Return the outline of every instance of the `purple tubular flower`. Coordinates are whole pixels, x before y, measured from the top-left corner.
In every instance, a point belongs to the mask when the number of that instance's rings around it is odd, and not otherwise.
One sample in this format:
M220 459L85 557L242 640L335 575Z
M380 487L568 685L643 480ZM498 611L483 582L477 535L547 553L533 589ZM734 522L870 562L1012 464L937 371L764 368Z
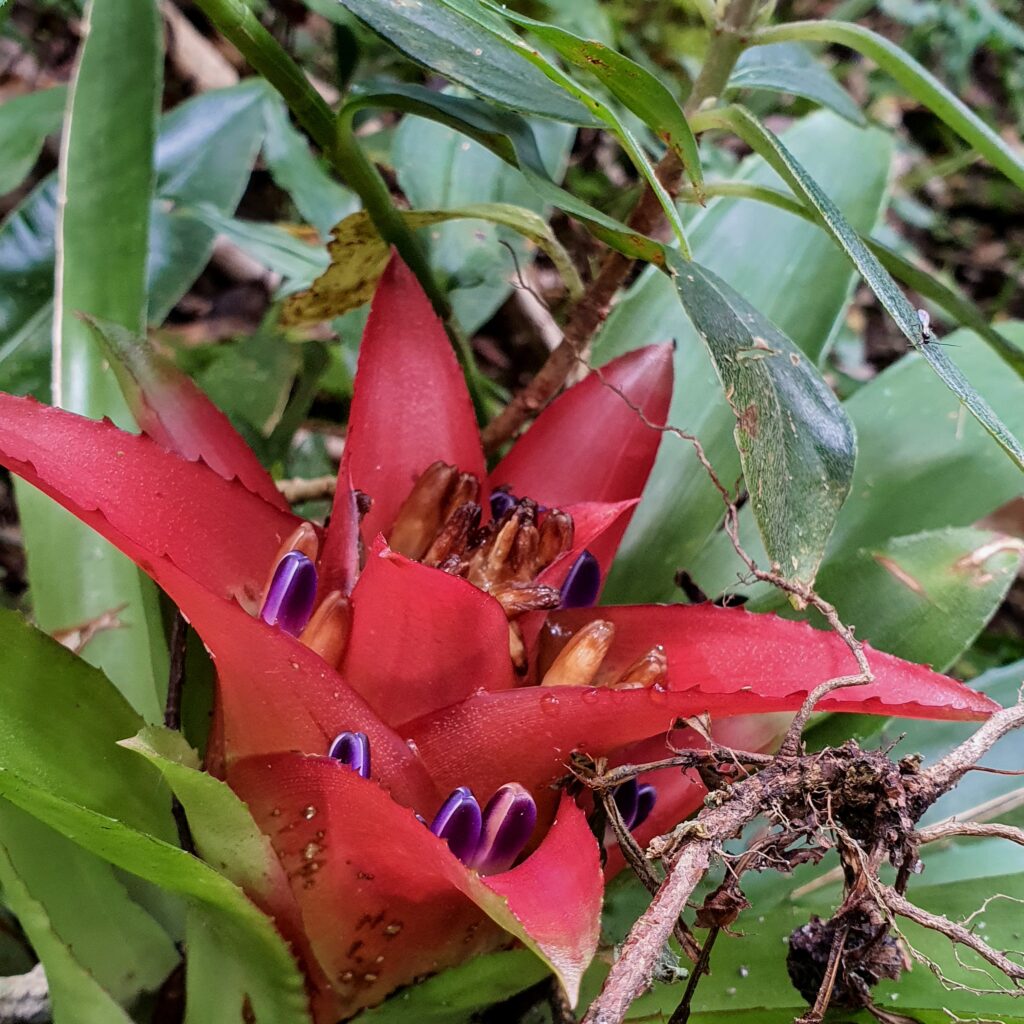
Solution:
M511 509L517 504L516 498L506 491L496 490L490 494L489 500L492 517L496 520L500 519Z
M469 863L475 856L480 840L482 821L480 807L472 793L467 787L459 787L454 790L441 807L430 826L432 832L440 838L446 840L452 853L465 863Z
M362 778L369 779L371 772L370 749L369 739L365 733L345 731L338 735L332 742L328 751L328 755L359 774Z
M536 825L537 809L534 800L524 787L516 783L509 783L499 789L491 798L484 809L482 831L477 852L471 865L484 875L504 871L511 867L528 842Z
M626 828L631 830L637 817L639 788L635 779L631 779L616 787L613 794L615 802Z
M657 801L657 792L655 786L648 784L638 785L637 796L637 808L633 823L629 828L634 829L642 825L650 815Z
M600 568L596 558L588 550L584 550L573 564L560 590L561 608L591 608L596 602L601 586Z
M261 608L260 616L268 625L276 626L294 636L300 634L312 614L317 590L317 574L315 566L309 558L297 551L290 551L282 557L278 563Z

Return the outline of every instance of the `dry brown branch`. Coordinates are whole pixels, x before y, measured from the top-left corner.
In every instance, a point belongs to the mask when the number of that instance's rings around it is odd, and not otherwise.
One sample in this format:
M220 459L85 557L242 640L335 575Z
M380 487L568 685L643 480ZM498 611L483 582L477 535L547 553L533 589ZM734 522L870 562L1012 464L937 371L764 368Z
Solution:
M953 944L973 950L1017 985L1024 980L1024 967L973 934L964 923L957 924L917 908L899 891L912 875L920 843L958 835L993 835L1024 843L1024 832L1007 826L949 822L916 832L916 823L926 810L1005 734L1024 724L1024 703L996 714L970 738L925 772L913 758L892 762L887 751L862 751L855 742L811 754L778 756L755 773L718 792L694 820L651 842L646 857L662 859L667 872L649 907L635 924L584 1024L620 1024L630 1005L650 983L659 955L685 905L724 843L760 817L768 820L769 830L738 860L731 863L727 880L697 913L698 926L719 927L716 910L737 914L745 903L738 883L744 871L754 866L790 868L801 860L816 860L832 849L839 850L846 887L845 899L830 922L819 922L805 940L814 985L800 988L814 1004L802 1021L817 1023L830 1003L848 1007L870 1006L870 988L882 977L895 977L906 965L889 933L896 917L906 918L945 934ZM897 888L881 884L878 873L887 860L899 869ZM601 795L609 787L608 776L580 777ZM814 963L825 964L820 974L813 978Z
M907 919L921 926L944 935L950 942L964 946L972 950L1008 978L1014 981L1017 993L1024 995L1024 967L991 946L968 928L943 916L930 913L918 907L890 887L880 887L881 897L886 908L893 914Z
M1024 846L1024 830L1007 824L999 823L981 823L973 821L945 821L917 831L915 841L920 845L951 838L964 837L998 838Z

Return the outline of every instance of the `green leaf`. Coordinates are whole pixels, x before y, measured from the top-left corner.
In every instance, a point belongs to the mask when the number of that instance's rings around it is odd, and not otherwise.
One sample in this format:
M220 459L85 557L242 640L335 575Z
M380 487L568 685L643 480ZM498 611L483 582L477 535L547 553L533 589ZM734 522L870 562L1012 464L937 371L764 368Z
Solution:
M690 180L699 193L703 180L700 157L696 140L681 107L666 86L644 67L599 41L585 39L566 30L516 13L505 8L489 3L490 9L498 11L507 19L530 30L537 38L553 47L560 55L576 67L592 74L629 110L642 120L647 127L675 153Z
M236 884L262 896L269 895L277 885L287 889L288 884L269 840L257 827L247 807L226 784L201 771L198 756L179 733L162 728L147 727L135 737L121 741L120 745L144 757L159 770L185 810L196 847L203 859Z
M935 345L926 344L917 314L886 270L845 219L836 205L778 139L746 109L734 106L723 110L708 111L704 116L706 123L729 127L770 163L804 201L817 212L821 223L856 266L865 280L912 346L922 352L937 374L1020 468L1024 471L1024 448L986 402L969 383L945 352Z
M549 80L518 53L512 51L495 37L495 32L442 0L422 0L414 4L383 4L373 0L338 0L343 6L412 59L480 95L512 109L573 124L594 125L596 121L586 107Z
M347 111L378 107L412 113L450 126L470 137L521 171L534 191L544 200L585 224L597 238L628 256L658 265L665 263L662 244L639 234L564 190L552 182L539 152L536 139L527 120L511 112L493 109L477 101L401 83L389 83L386 91L360 94L347 105Z
M91 417L110 416L124 426L132 423L114 375L96 348L87 327L74 316L79 310L104 317L137 332L144 327L148 217L153 181L153 146L162 67L159 16L152 4L113 0L87 7L87 30L72 85L60 175L64 200L58 225L57 297L54 318L54 403ZM161 716L167 669L167 656L156 587L128 559L54 503L25 485L18 488L34 613L46 630L75 626L119 607L124 628L99 634L85 649L85 657L101 667L143 715L153 721ZM68 566L83 567L69 576Z
M760 203L730 198L713 200L690 224L696 260L729 283L816 362L826 350L836 321L846 303L855 273L829 238L816 227ZM724 512L722 500L688 446L669 436L663 443L642 502L633 519L605 592L607 601L623 603L679 599L682 595L673 582L676 570L689 568L717 531ZM664 275L648 270L617 304L595 342L595 360L599 364L634 348L672 338L676 340L675 371L678 382L668 420L699 437L722 480L734 483L741 470L732 435L735 423L706 350L681 307L673 285ZM881 131L859 129L823 110L801 120L786 133L786 142L829 191L859 230L872 229L885 196L891 155L891 140ZM778 187L779 177L761 158L753 157L740 166L739 182Z
M960 528L893 537L880 544L828 559L820 571L816 587L819 594L834 604L844 622L856 624L858 637L875 647L911 661L929 663L945 671L974 640L1003 601L1021 566L1024 542L980 530ZM756 610L764 610L766 602L756 602ZM827 624L812 615L815 624L823 627ZM777 600L769 602L773 607L782 604Z
M856 450L853 431L839 403L810 360L783 333L712 272L677 258L672 267L675 285L687 313L708 349L736 419L735 437L753 510L772 565L788 579L809 586L813 581L837 515L849 490Z
M826 69L800 44L778 43L746 50L740 57L729 79L727 89L732 90L747 89L775 91L799 96L827 107L858 126L866 125L866 120L861 110L845 90L840 87Z
M511 997L549 976L550 970L537 956L527 949L516 949L476 957L461 966L445 971L400 992L379 1006L365 1011L359 1018L361 1024L466 1024L486 1008Z
M265 138L263 148L263 158L275 183L290 195L299 213L326 239L332 226L359 207L358 197L333 179L320 161L312 153L307 139L292 126L283 103L269 96L263 107Z
M396 129L390 153L401 190L415 209L426 210L456 209L470 203L508 203L546 217L549 208L520 172L484 147L447 126L416 117L404 117ZM511 247L521 270L529 265L536 250L521 233L487 222L451 221L419 234L429 251L432 265L449 289L449 297L459 322L470 336L486 322L510 294L517 274L514 261L506 246ZM561 177L574 132L569 127L539 120L531 125L542 161L552 180ZM432 154L429 162L423 159L424 152Z
M35 164L47 136L59 130L63 115L67 92L64 86L35 91L6 100L0 108L0 196L10 192L19 186Z
M1024 350L1005 337L988 322L981 310L954 286L946 284L936 276L915 265L911 260L861 231L861 238L883 266L898 280L932 302L962 326L968 327L980 335L1019 375L1024 376ZM725 196L744 197L767 203L817 224L818 220L813 212L790 193L767 187L744 182L717 182L705 189L707 196Z
M684 229L676 204L658 177L653 166L632 133L614 110L581 86L536 48L526 42L508 28L503 17L506 11L490 3L482 4L476 0L440 0L449 7L458 9L478 25L490 31L512 50L520 55L568 94L575 97L613 132L622 148L659 202L682 252L689 257L689 251ZM551 43L558 48L563 47L583 61L572 42L573 37L559 28L550 27Z
M180 959L171 938L150 914L134 901L110 864L75 845L72 841L5 800L0 800L0 839L6 855L28 892L46 910L52 929L74 952L76 958L110 997L123 1004L129 1004L143 992L156 990ZM65 1019L76 1021L73 1011Z
M858 455L850 495L839 515L818 580L833 580L828 596L839 601L840 611L858 626L858 633L889 652L944 667L965 647L999 604L999 588L976 587L972 573L948 576L945 602L953 607L947 633L943 634L942 607L929 608L935 623L916 636L890 628L886 597L873 601L867 593L856 605L842 605L843 572L863 563L861 552L884 551L918 533L956 529L950 536L968 538L971 532L959 529L970 526L1022 492L1021 476L916 353L908 355L859 389L844 405L857 433ZM1014 429L1024 429L1024 383L976 336L963 330L953 335L950 350ZM725 538L715 536L689 566L697 582L711 594L736 589L737 574L743 567ZM755 525L746 510L741 510L741 540L755 558L762 558ZM760 587L747 591L762 607L773 606L773 595ZM1004 328L1010 340L1024 339L1024 326L1009 323ZM880 577L893 597L901 592L891 574L881 573ZM979 591L987 591L987 609ZM961 594L953 597L957 579Z
M178 209L208 204L227 216L233 213L244 191L264 134L264 112L272 96L265 82L255 78L229 88L204 93L174 108L161 121L155 156L157 200L151 210L148 321L158 326L207 265L215 241L215 232Z
M132 1024L131 1019L94 977L77 959L65 940L57 933L46 909L29 891L0 839L0 881L5 901L17 915L20 923L41 961L45 964L54 1024Z
M282 322L288 324L316 323L338 316L368 301L388 260L389 248L364 210L351 215L335 227L329 250L332 261L326 272L307 290L289 297L283 307ZM401 216L411 227L422 227L454 220L480 220L504 226L519 233L544 250L565 279L570 294L578 296L582 291L582 284L569 257L542 218L531 211L501 203L483 203L454 210L430 211L402 211Z
M208 262L214 239L213 231L185 215L179 217L174 204L208 203L226 215L234 211L247 182L263 132L261 111L270 98L264 83L254 80L232 88L208 92L177 107L162 119L156 150L157 194L151 207L148 267L149 323L159 325ZM50 337L54 273L57 196L57 177L51 174L0 224L0 385L4 391L33 394L43 400L50 400Z
M262 914L240 889L208 864L160 839L36 787L12 771L4 769L0 771L0 794L86 849L126 871L202 905L204 914L211 915L225 940L221 949L227 963L246 971L247 992L256 1024L309 1024L304 982L286 945L269 918Z
M823 42L847 46L868 57L892 77L912 96L927 107L948 126L1019 187L1024 189L1024 159L936 78L896 44L869 29L856 24L823 19L770 26L758 32L750 42L755 46L784 41Z
M32 784L165 839L176 835L166 789L155 772L116 744L138 732L144 721L101 672L44 634L28 625L19 614L0 608L0 648L4 653L4 684L0 689L0 768L14 772ZM41 706L41 694L45 694L45 706Z
M329 263L326 251L321 247L304 242L286 229L275 224L249 221L227 215L206 203L198 206L184 208L179 211L182 216L191 217L232 242L264 266L300 286L305 286L325 271Z

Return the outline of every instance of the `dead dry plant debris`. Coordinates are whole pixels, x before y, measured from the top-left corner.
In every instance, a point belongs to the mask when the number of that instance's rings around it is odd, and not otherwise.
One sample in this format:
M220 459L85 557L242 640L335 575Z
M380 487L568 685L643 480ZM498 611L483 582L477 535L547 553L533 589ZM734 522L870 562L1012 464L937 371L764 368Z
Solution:
M782 750L772 757L719 746L709 739L706 749L683 750L655 764L625 765L609 770L604 762L577 757L573 775L592 791L620 842L628 863L652 893L652 902L632 928L583 1024L620 1024L632 1003L650 985L669 937L673 935L696 966L671 1024L685 1023L716 936L731 929L749 905L742 889L743 874L750 870L788 873L800 863L816 863L834 849L839 855L844 878L844 898L828 921L815 917L791 934L787 962L790 979L810 1006L795 1024L819 1024L828 1008L867 1009L886 1022L893 1014L873 1006L872 989L881 979L897 979L914 959L924 963L947 985L939 967L908 944L898 928L901 918L944 935L953 946L971 950L1005 979L1007 985L978 991L1024 995L1024 966L983 939L964 922L955 922L917 907L907 896L908 883L921 870L920 849L927 843L956 836L995 835L1024 846L1024 831L1005 824L995 828L965 821L917 829L924 813L969 772L998 740L1024 724L1024 699L997 713L961 745L931 767L924 767L915 754L895 760L888 749L864 750L854 740L815 752ZM641 850L623 825L613 798L614 787L654 768L697 770L710 791L696 819L682 823ZM725 879L695 910L695 927L709 932L702 946L682 917L692 894L716 860L725 864ZM765 826L738 857L725 851L723 844L740 836L756 821ZM879 875L884 864L896 869L895 883L887 885Z

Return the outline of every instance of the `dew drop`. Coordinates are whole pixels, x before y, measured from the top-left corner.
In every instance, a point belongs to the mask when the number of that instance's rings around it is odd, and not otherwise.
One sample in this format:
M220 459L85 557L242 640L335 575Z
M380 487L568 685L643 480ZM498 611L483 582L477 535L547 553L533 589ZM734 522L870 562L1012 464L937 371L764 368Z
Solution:
M600 696L600 692L597 688L587 687L581 695L581 699L584 703L593 705L598 702Z
M375 964L380 964L384 962L385 958L383 954L377 956L374 960Z
M310 842L305 847L303 851L303 858L306 860L312 860L320 850L319 844L315 842Z
M363 976L363 981L370 983L375 983L378 979L378 975L373 973L368 973Z
M390 936L395 936L401 932L403 925L401 922L393 921L384 928L384 934Z
M742 978L748 977L750 973L749 967L745 965L741 965L738 969L739 976Z
M541 697L540 704L541 710L550 713L556 710L560 702L558 697L552 694L548 694Z
M282 813L280 808L273 808L270 813L271 817L279 817Z
M657 704L665 704L668 700L668 691L663 687L659 685L653 685L647 692L651 701Z
M317 811L314 805L309 805L303 810L303 815L306 820L310 820L315 817Z
M348 983L352 981L354 977L354 975L352 971L347 970L339 976L339 980L345 983Z
M418 746L414 740L410 738L406 740L406 745L414 754L418 754Z

